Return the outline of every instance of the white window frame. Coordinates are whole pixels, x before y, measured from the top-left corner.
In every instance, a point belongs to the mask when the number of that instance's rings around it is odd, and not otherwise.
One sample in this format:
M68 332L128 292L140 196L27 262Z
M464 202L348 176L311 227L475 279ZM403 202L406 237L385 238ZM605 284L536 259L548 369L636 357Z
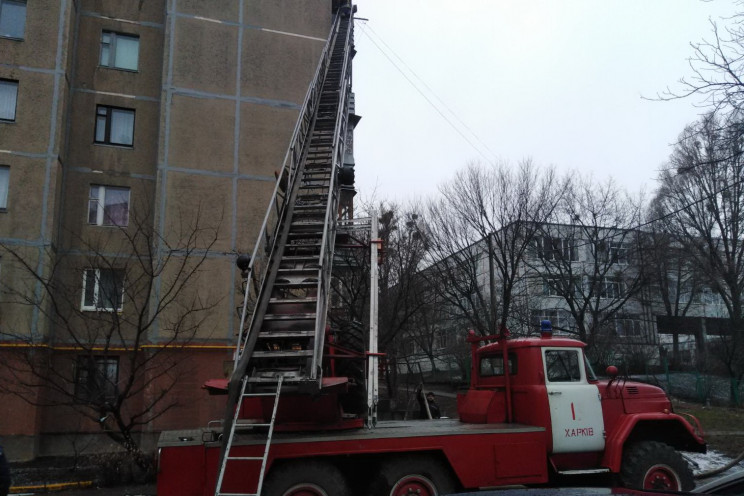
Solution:
M568 238L545 236L538 236L535 241L538 259L547 260L562 260L572 262L578 261L578 255L575 240Z
M621 315L614 318L615 327L615 331L618 337L629 338L637 338L644 339L645 337L643 322L639 316L635 315Z
M94 184L90 186L89 193L87 216L87 221L89 225L112 227L124 227L128 226L128 222L131 203L131 190L129 187L111 186ZM115 190L126 190L127 194L127 202L126 206L127 214L126 222L121 225L109 220L112 218L105 215L106 201L107 193ZM95 222L91 222L91 212L92 208L96 208L96 217ZM93 191L96 187L98 192L98 197L93 197Z
M627 243L620 241L609 241L608 260L613 263L621 265L627 265L628 261L629 249Z
M621 298L624 292L624 285L622 280L616 278L604 277L600 280L599 288L600 294L600 298L607 299L616 299Z
M12 107L12 112L6 115L0 115L0 122L15 122L17 115L18 93L19 87L19 83L17 80L5 79L0 79L0 84L3 88L7 88L2 91L9 91L14 101Z
M114 269L88 268L83 271L83 276L81 302L81 311L88 311L119 312L123 311L124 295L124 283L123 270L119 269ZM120 271L122 276L122 282L120 291L118 308L100 306L101 295L100 293L101 289L100 284L102 271ZM95 272L94 280L93 299L92 303L86 304L86 297L88 280L88 276L91 271Z
M5 33L0 31L0 38L6 38L18 40L23 40L25 35L25 28L27 12L27 0L0 0L0 29L2 28L2 22L3 12L7 5L14 4L17 6L23 6L23 21L20 26L20 33ZM6 16L8 15L6 10ZM15 26L18 27L17 23Z
M101 32L99 66L119 70L138 72L139 58L140 37L136 35L104 30ZM134 68L117 65L117 45L118 41L123 39L136 40L137 44L137 55L135 63L136 67ZM107 61L104 61L104 55L106 48L108 51ZM105 40L108 35L108 41Z
M561 281L559 277L548 277L543 280L543 295L546 296L557 297L561 296L559 289L560 287Z
M10 186L10 167L5 165L0 165L0 212L7 211L8 201Z

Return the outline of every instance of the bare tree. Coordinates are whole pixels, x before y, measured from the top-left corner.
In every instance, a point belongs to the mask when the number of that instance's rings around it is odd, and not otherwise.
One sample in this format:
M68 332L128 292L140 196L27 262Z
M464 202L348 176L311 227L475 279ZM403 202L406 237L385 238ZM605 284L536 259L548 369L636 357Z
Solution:
M167 232L159 232L152 228L151 217L131 215L128 226L113 227L96 237L75 239L83 249L65 253L46 252L42 264L21 247L1 245L4 269L12 273L13 277L3 279L2 291L4 311L22 315L26 309L45 322L49 332L30 334L19 321L3 327L2 337L17 343L15 355L4 367L14 380L0 382L0 393L14 395L35 405L61 407L57 412L73 411L101 428L108 437L123 447L142 468L148 468L150 461L141 450L135 432L178 406L178 396L170 393L177 381L183 348L197 335L208 337L208 330L202 327L219 299L200 290L206 262L218 237L218 227L201 226L198 215L190 222L185 220Z
M563 189L557 182L553 169L540 170L527 159L514 168L504 164L488 167L472 163L457 174L454 179L440 188L441 199L431 203L428 212L428 233L432 255L431 265L426 272L436 275L436 287L442 300L465 316L475 330L483 334L497 334L508 325L525 254L532 242L539 225L549 218Z
M414 205L405 207L392 203L383 203L379 204L379 235L383 245L383 255L379 273L379 305L378 320L379 338L378 343L380 351L386 353L387 372L386 377L389 396L394 397L398 389L397 371L400 360L397 341L406 329L410 328L416 315L431 297L419 272L429 246L428 241L421 228L420 209Z
M548 222L540 223L534 236L534 251L526 264L532 269L530 279L537 279L538 284L532 283L538 301L555 300L571 315L571 325L559 330L574 332L579 339L587 343L590 351L599 344L597 340L601 332L615 327L615 320L630 299L637 295L643 285L643 274L638 265L640 253L638 248L637 229L640 223L640 207L611 180L599 185L590 178L574 178L566 187L565 192Z
M691 43L692 53L688 60L693 75L679 80L680 90L667 89L658 99L668 100L692 97L701 97L708 108L720 117L739 114L744 102L744 34L744 14L739 13L724 21L723 27L719 22L710 19L711 33L707 40Z
M741 379L744 375L744 341L741 336L744 325L742 301L744 294L744 167L741 150L744 143L744 130L743 126L721 126L714 114L709 114L683 132L666 168L661 173L659 179L660 185L655 199L668 231L683 247L686 253L713 292L720 297L728 315L730 326L723 348L728 351L720 357L732 378ZM732 384L732 400L734 395Z
M703 288L703 275L689 258L683 245L676 240L667 230L663 212L656 202L652 202L646 215L649 220L641 235L640 248L644 254L641 269L646 275L649 290L648 295L652 302L661 301L668 322L678 322L688 314ZM671 366L677 369L680 365L679 334L680 328L673 330ZM658 332L663 333L662 323L659 323Z

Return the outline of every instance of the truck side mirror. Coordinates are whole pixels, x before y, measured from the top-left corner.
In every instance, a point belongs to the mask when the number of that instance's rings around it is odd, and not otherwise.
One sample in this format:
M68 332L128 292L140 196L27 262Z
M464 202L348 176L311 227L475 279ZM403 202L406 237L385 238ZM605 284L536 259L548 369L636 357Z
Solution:
M613 380L616 378L618 374L618 370L616 366L611 365L606 368L606 374L611 378L609 379Z

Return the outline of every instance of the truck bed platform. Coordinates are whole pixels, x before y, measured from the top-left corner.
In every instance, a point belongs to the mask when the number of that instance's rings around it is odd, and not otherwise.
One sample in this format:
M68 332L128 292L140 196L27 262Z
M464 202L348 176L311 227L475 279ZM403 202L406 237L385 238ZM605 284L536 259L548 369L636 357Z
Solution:
M547 481L545 428L521 424L468 424L455 419L434 420L380 421L374 429L356 429L343 431L275 432L271 444L269 464L281 460L332 459L341 458L361 466L367 466L394 456L433 456L446 460L456 474L462 487L486 487L517 483L543 483ZM170 487L162 494L208 494L208 487L214 487L219 463L220 442L211 429L197 429L162 432L159 442L161 470L178 470L182 475L175 487ZM242 457L261 456L267 434L260 432L236 435L233 445L234 455ZM227 471L228 486L234 488L249 487L254 477L246 470ZM206 474L200 474L197 467L206 468ZM192 481L191 474L200 476ZM195 486L203 489L194 491Z
M380 421L373 429L357 429L342 431L288 432L275 432L272 444L334 442L343 441L400 438L431 437L461 435L508 434L535 432L544 432L544 428L515 423L485 424L465 424L456 419L438 419L436 420ZM201 444L209 430L205 429L163 431L158 443L159 447ZM235 444L242 445L261 444L265 443L265 435L260 433L252 434L235 434L238 439Z

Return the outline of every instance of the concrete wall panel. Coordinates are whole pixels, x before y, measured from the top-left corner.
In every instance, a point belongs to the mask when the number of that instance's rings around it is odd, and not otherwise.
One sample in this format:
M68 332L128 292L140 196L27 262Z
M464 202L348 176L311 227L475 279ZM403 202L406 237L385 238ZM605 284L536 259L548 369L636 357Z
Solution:
M176 95L173 99L171 110L170 152L169 165L173 167L183 167L213 171L233 172L234 154L235 102L223 99L196 98Z
M163 29L150 27L108 19L81 16L79 28L75 86L81 88L155 98L160 98L162 67ZM103 30L140 36L138 71L121 70L100 65L101 34Z
M174 54L173 85L177 87L185 87L196 90L221 94L235 94L235 78L237 51L238 27L215 23L203 20L184 18L177 18L176 23L175 41L177 49Z
M231 207L232 189L232 179L196 174L186 174L169 170L167 194L168 199L166 220L162 230L167 239L174 242L182 233L182 226L189 226L198 224L202 229L218 229L218 240L211 249L218 252L230 250L230 231L232 211ZM211 241L208 234L204 235L201 245Z
M2 67L0 67L0 78L16 80L18 84L16 115L14 122L0 122L0 149L4 149L36 154L43 154L47 152L49 139L51 113L53 98L54 79L52 75Z
M322 38L327 38L332 23L331 0L284 0L278 9L276 0L252 0L246 2L245 23L251 25L269 29Z
M24 40L20 41L0 38L0 52L3 62L28 67L46 69L54 69L56 62L59 17L63 2L59 0L39 0L28 4L26 15L26 20ZM66 46L69 23L69 10L73 1L69 0L66 2L67 8L63 18L65 23L63 42Z
M120 244L124 242L124 235L117 226L100 226L88 224L89 193L91 185L98 185L130 188L130 200L129 223L126 229L126 233L131 236L150 228L154 209L153 200L154 181L135 178L128 176L75 171L68 171L64 210L65 214L60 234L61 244L62 249L86 250L97 237L104 236L115 236Z
M291 102L301 105L307 92L309 85L316 70L325 41L312 40L257 30L248 29L244 32L241 83L243 96Z
M239 152L241 173L274 177L275 172L281 169L299 113L295 110L252 104L242 104L241 109L240 151Z
M237 251L240 253L252 253L258 235L265 215L275 186L275 182L248 180L240 180L238 184L238 194L239 204L237 222Z
M159 107L156 102L140 101L127 98L101 94L94 94L77 92L73 97L71 116L69 165L116 173L139 174L153 175L156 169L157 143L159 120ZM103 145L94 143L96 108L98 104L135 109L134 140L133 147Z
M46 163L44 159L35 159L18 156L7 156L0 153L0 165L10 166L7 211L0 213L0 237L38 240L41 235L41 226L42 204L44 197L44 183L39 179L44 177ZM53 197L52 190L49 197Z
M217 20L235 22L239 22L239 2L242 0L179 0L177 4L178 13L203 17Z
M80 10L89 15L102 15L113 18L118 18L142 22L163 23L165 19L166 5L166 0L153 0L133 1L111 0L80 0Z

